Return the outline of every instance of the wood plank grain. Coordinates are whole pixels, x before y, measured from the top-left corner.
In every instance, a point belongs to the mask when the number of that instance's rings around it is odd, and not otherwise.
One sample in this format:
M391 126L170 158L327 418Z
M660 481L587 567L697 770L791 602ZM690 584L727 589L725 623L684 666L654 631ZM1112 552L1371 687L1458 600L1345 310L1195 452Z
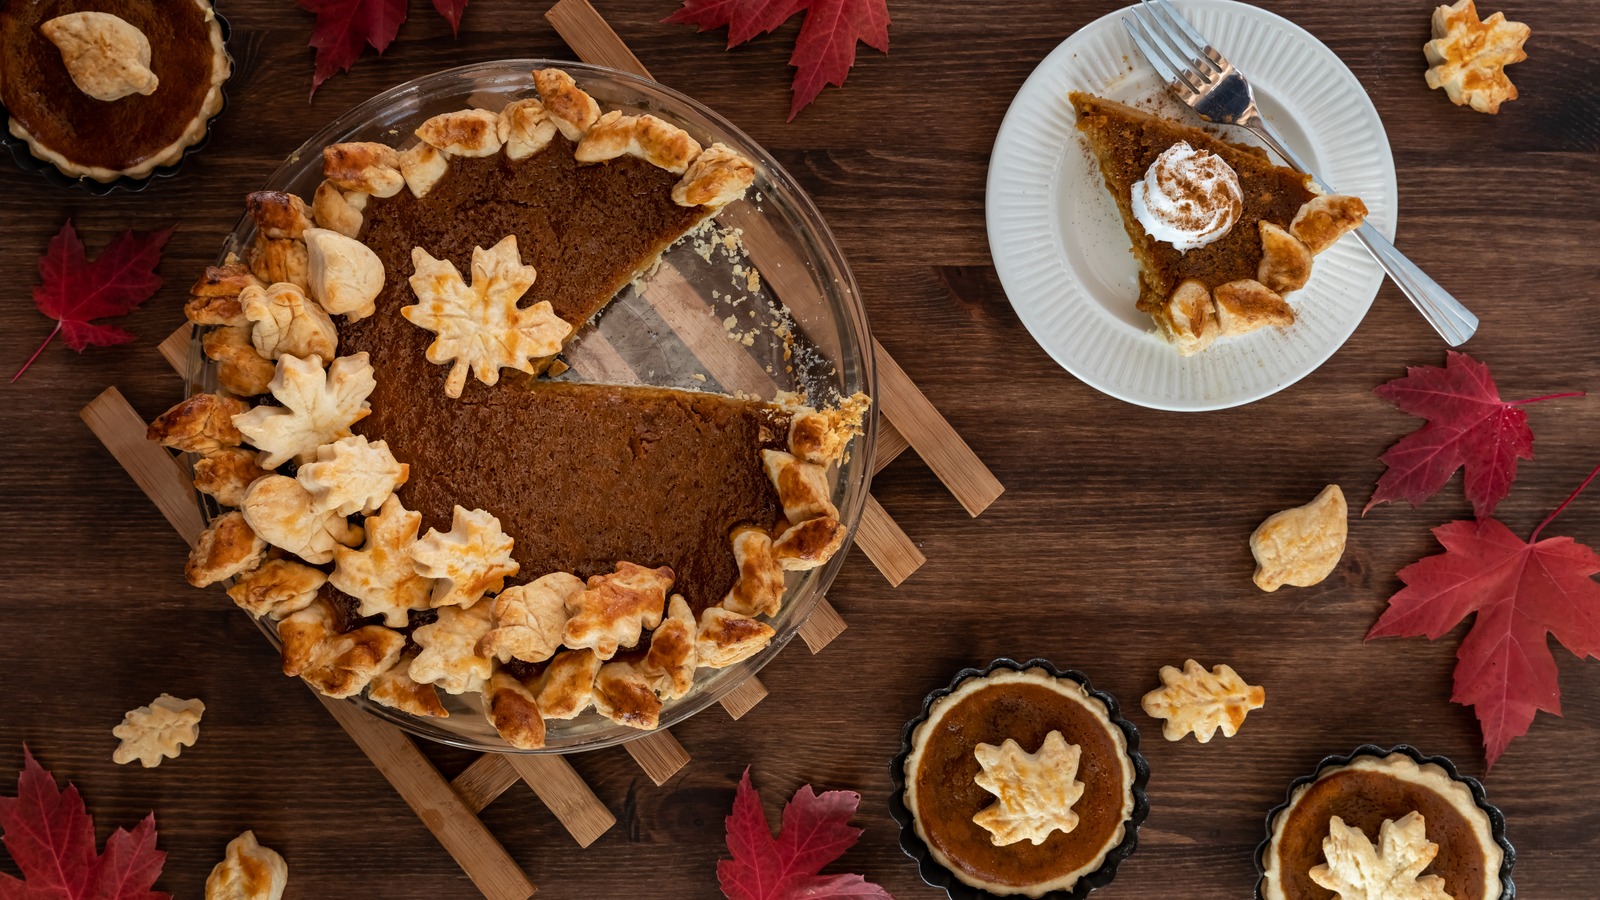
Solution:
M944 417L938 411L875 337L873 344L879 377L882 411L953 494L970 515L978 516L1003 492L1004 488Z
M846 630L846 623L836 609L826 598L821 598L817 603L814 609L797 631L812 654L818 653Z
M545 17L556 30L587 62L607 66L647 78L653 76L587 0L561 0L546 12Z
M893 587L897 587L926 562L925 556L889 516L875 497L869 495L855 538L855 545L860 547Z
M190 479L183 465L165 449L146 438L146 423L115 387L109 387L83 408L79 415L160 511L180 537L193 547L204 527Z
M690 756L669 730L662 729L627 742L623 745L635 762L658 787L664 784L690 761Z
M733 720L737 721L747 714L768 695L767 689L758 679L752 676L737 686L723 697L720 702L723 708Z
M191 355L194 327L191 323L186 322L158 345L158 351L173 369L187 380L193 380L193 375L190 371L191 365Z
M588 847L615 824L615 817L564 758L548 754L504 754L504 758L564 826L581 847Z
M482 753L464 770L449 783L469 809L476 813L481 811L519 781L519 775L502 754Z

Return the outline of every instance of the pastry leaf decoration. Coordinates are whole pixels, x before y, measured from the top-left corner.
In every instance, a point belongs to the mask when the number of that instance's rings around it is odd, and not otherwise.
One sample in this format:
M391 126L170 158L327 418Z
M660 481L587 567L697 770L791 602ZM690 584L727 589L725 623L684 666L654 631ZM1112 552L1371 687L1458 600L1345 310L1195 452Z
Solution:
M11 380L15 383L58 335L74 350L80 352L89 346L114 346L132 341L136 336L122 328L94 321L124 315L139 307L157 292L164 281L155 271L161 261L163 249L174 228L144 233L126 231L112 240L93 262L87 259L85 247L69 219L49 242L46 253L38 260L41 283L33 288L33 299L39 311L56 322L55 327Z
M1446 891L1444 878L1436 875L1421 875L1438 853L1438 846L1427 839L1425 821L1420 813L1413 811L1398 820L1383 820L1376 845L1358 828L1347 826L1338 815L1331 818L1329 835L1321 842L1326 862L1311 869L1308 874L1313 882L1335 893L1340 900L1454 900Z
M312 94L330 77L338 71L348 71L368 46L382 54L394 39L408 15L408 0L298 0L299 6L316 16L309 45L316 50ZM450 22L453 32L459 33L460 20L469 0L433 0L433 7Z
M889 53L887 0L683 0L683 6L663 21L670 23L693 24L702 32L727 26L729 49L773 30L803 10L806 15L789 62L796 70L793 82L790 121L828 85L842 86L854 64L858 41L884 53Z
M802 786L784 808L781 832L776 839L771 834L759 794L752 786L748 767L741 777L731 814L726 819L727 846L733 858L718 861L718 877L724 896L733 900L893 900L882 888L855 874L820 875L821 870L855 844L862 831L847 824L860 803L860 795L850 791L827 791L817 795L809 785Z
M1081 746L1067 743L1060 731L1050 731L1036 752L1028 753L1015 740L1007 738L1000 746L978 743L974 752L982 770L974 779L975 785L996 796L996 801L973 816L973 822L988 831L995 846L1006 846L1026 839L1035 846L1041 844L1055 831L1069 833L1077 827L1080 817L1071 809L1084 794L1085 786L1077 777L1081 758Z
M1600 585L1592 577L1600 571L1600 555L1569 537L1539 538L1542 531L1600 472L1599 467L1524 541L1496 519L1449 522L1433 530L1445 551L1403 568L1398 575L1406 587L1389 599L1389 606L1368 634L1368 639L1387 636L1440 638L1471 614L1474 623L1458 649L1452 701L1474 707L1481 729L1490 768L1514 738L1526 733L1539 709L1560 716L1558 670L1546 638L1551 635L1578 657L1600 657Z
M1163 666L1159 673L1163 686L1146 694L1142 699L1142 706L1147 715L1164 720L1163 737L1176 742L1192 732L1199 743L1208 743L1219 728L1225 737L1234 737L1249 712L1262 707L1265 701L1264 687L1247 684L1229 665L1219 665L1208 671L1194 659L1187 659L1181 671L1174 666Z
M167 893L152 890L168 854L156 849L156 830L153 812L130 832L119 828L107 838L103 852L96 849L94 823L74 785L60 791L53 776L24 748L24 763L15 797L0 797L0 836L24 878L20 880L0 872L0 900L172 900Z
M1465 354L1449 351L1445 368L1411 366L1406 376L1378 386L1374 392L1403 411L1428 420L1423 427L1401 439L1380 457L1388 467L1362 514L1381 503L1404 498L1416 507L1440 490L1458 469L1464 469L1464 488L1478 518L1491 517L1498 502L1506 496L1516 475L1517 459L1533 459L1533 436L1523 406L1545 400L1582 396L1582 392L1561 393L1513 402L1503 401L1488 367Z

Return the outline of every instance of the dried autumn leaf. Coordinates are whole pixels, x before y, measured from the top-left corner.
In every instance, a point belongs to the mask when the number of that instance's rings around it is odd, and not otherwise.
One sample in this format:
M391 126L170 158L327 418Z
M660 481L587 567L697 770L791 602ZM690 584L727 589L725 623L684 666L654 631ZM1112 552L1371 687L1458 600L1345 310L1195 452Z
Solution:
M298 0L299 6L317 16L309 44L316 50L312 93L337 71L348 71L368 45L381 55L394 39L408 15L408 0ZM433 0L434 8L450 22L454 34L459 32L459 24L468 0Z
M1402 569L1399 574L1406 587L1390 598L1388 607L1366 637L1409 636L1442 637L1469 615L1475 614L1473 625L1458 649L1452 701L1473 706L1481 727L1488 764L1492 766L1513 738L1525 734L1539 709L1560 716L1558 671L1546 638L1552 635L1578 657L1600 657L1600 585L1591 577L1600 572L1600 554L1568 537L1539 538L1540 533L1600 472L1598 467L1524 542L1498 520L1453 521L1433 530L1445 550Z
M758 792L752 787L748 767L741 777L731 814L726 819L727 845L733 858L718 861L718 877L723 893L730 900L847 900L893 900L886 890L854 874L819 875L820 870L855 844L862 831L847 824L861 800L856 792L832 791L816 794L809 784L800 788L785 807L781 831L776 840L770 832Z
M433 0L433 7L450 22L454 36L459 34L460 22L469 0Z
M730 49L755 37L772 31L806 8L810 0L684 0L683 6L662 21L666 23L695 25L703 32L726 26L729 30L727 48Z
M1445 368L1409 366L1407 375L1378 387L1374 393L1392 402L1403 411L1428 420L1426 425L1394 444L1381 458L1388 467L1362 514L1380 503L1403 498L1416 507L1443 487L1458 469L1465 469L1464 488L1478 518L1491 516L1498 502L1506 496L1515 477L1517 459L1533 459L1533 435L1522 406L1550 399L1583 396L1582 392L1561 393L1514 402L1503 401L1487 366L1462 353L1449 351Z
M124 315L139 307L159 289L164 281L154 272L161 260L163 248L174 229L143 233L126 231L114 238L93 262L87 260L85 248L70 219L51 240L39 263L40 284L32 291L37 310L56 321L56 326L11 380L15 383L59 333L70 348L80 352L89 346L113 346L134 340L134 334L115 326L94 324L94 320Z
M23 881L0 872L0 898L7 900L171 900L169 893L150 890L161 873L167 853L156 849L155 815L150 814L130 833L120 827L107 838L103 852L96 851L94 823L74 785L60 791L53 776L24 748L24 767L19 776L17 797L0 797L0 836L24 877Z

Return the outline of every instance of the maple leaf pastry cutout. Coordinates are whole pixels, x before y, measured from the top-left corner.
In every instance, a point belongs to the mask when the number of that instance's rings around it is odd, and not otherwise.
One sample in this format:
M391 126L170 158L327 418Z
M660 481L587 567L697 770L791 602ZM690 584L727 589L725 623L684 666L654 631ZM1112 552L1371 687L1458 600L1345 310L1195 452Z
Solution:
M568 619L564 626L563 643L571 649L591 648L600 659L608 661L620 648L636 645L645 629L653 629L660 625L664 614L668 591L676 577L670 567L650 568L622 560L611 574L591 576L585 590L567 599Z
M365 542L359 550L340 545L333 548L334 568L328 579L334 588L357 599L361 617L382 615L387 626L399 628L408 625L410 611L429 608L434 582L417 572L410 552L417 539L422 518L420 513L405 509L399 497L391 494L383 503L377 514L369 516L364 520Z
M252 831L247 830L228 843L223 860L216 864L206 880L205 900L280 900L287 885L288 867L282 856L274 850L259 843Z
M163 693L150 704L130 710L113 730L113 735L122 740L113 754L113 761L121 766L138 760L144 768L155 768L166 758L176 758L184 747L193 745L198 738L198 726L205 709L204 703L197 699L185 700Z
M1051 730L1035 753L1028 753L1012 738L997 746L979 742L973 751L982 769L974 778L975 785L996 796L995 802L973 816L973 822L988 831L995 846L1003 846L1027 840L1034 845L1042 844L1054 830L1069 833L1078 826L1079 818L1072 808L1082 796L1085 786L1077 777L1082 748L1067 742L1059 731Z
M1265 695L1263 687L1248 684L1228 665L1219 665L1208 671L1195 660L1187 659L1182 670L1164 665L1159 674L1164 687L1147 693L1142 699L1142 707L1149 716L1164 720L1163 735L1167 741L1178 741L1192 732L1199 743L1208 743L1219 728L1225 737L1233 737L1249 712L1264 705Z
M1441 876L1421 874L1438 854L1438 846L1427 839L1424 816L1413 810L1399 820L1383 820L1376 846L1361 829L1349 826L1338 816L1331 817L1329 834L1321 843L1326 862L1311 869L1308 876L1316 884L1334 892L1340 900L1453 900Z
M437 607L451 606L472 607L486 594L501 591L506 576L516 575L520 565L512 558L513 540L504 533L497 517L481 509L467 510L459 505L454 508L451 531L442 533L433 528L411 546L410 552L417 574L435 580L430 605Z
M363 352L335 359L324 372L321 357L280 356L276 373L268 389L281 406L260 406L233 417L233 425L261 452L260 465L272 470L291 460L309 460L317 448L351 435L351 426L371 412L367 398L376 385L367 353Z
M496 385L501 367L532 373L534 360L556 354L573 327L555 314L548 300L523 309L516 306L535 281L535 270L522 263L515 236L509 235L489 250L474 248L472 262L472 285L467 285L452 262L436 259L421 247L413 249L414 272L409 281L419 303L401 308L401 314L409 321L438 335L425 352L429 361L438 364L453 362L445 387L446 396L459 399L469 371L484 385Z
M450 694L455 695L480 691L493 673L493 659L479 653L477 649L480 640L490 630L491 612L487 603L471 608L450 606L441 608L436 622L416 628L412 638L421 649L410 665L409 677L419 683L429 683Z
M1480 19L1473 0L1459 0L1455 3L1436 7L1432 19L1432 39L1423 46L1430 67L1425 76L1430 89L1443 89L1454 104L1490 114L1497 114L1501 103L1518 98L1517 90L1504 71L1507 66L1527 59L1523 46L1532 31L1526 24L1507 20L1502 12L1495 12L1486 19Z
M385 441L370 442L365 436L353 435L317 448L313 460L299 467L296 477L312 496L315 509L347 516L359 513L370 514L382 506L409 477L409 465L396 461Z

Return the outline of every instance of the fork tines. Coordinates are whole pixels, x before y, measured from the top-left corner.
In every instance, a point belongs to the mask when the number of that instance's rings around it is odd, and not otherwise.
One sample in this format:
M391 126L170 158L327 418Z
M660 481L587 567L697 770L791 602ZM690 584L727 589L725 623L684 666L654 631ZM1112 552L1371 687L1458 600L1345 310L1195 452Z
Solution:
M1226 76L1227 72L1222 58L1181 14L1177 13L1166 0L1141 0L1121 22L1140 51L1163 79L1193 94L1202 94L1213 84Z

